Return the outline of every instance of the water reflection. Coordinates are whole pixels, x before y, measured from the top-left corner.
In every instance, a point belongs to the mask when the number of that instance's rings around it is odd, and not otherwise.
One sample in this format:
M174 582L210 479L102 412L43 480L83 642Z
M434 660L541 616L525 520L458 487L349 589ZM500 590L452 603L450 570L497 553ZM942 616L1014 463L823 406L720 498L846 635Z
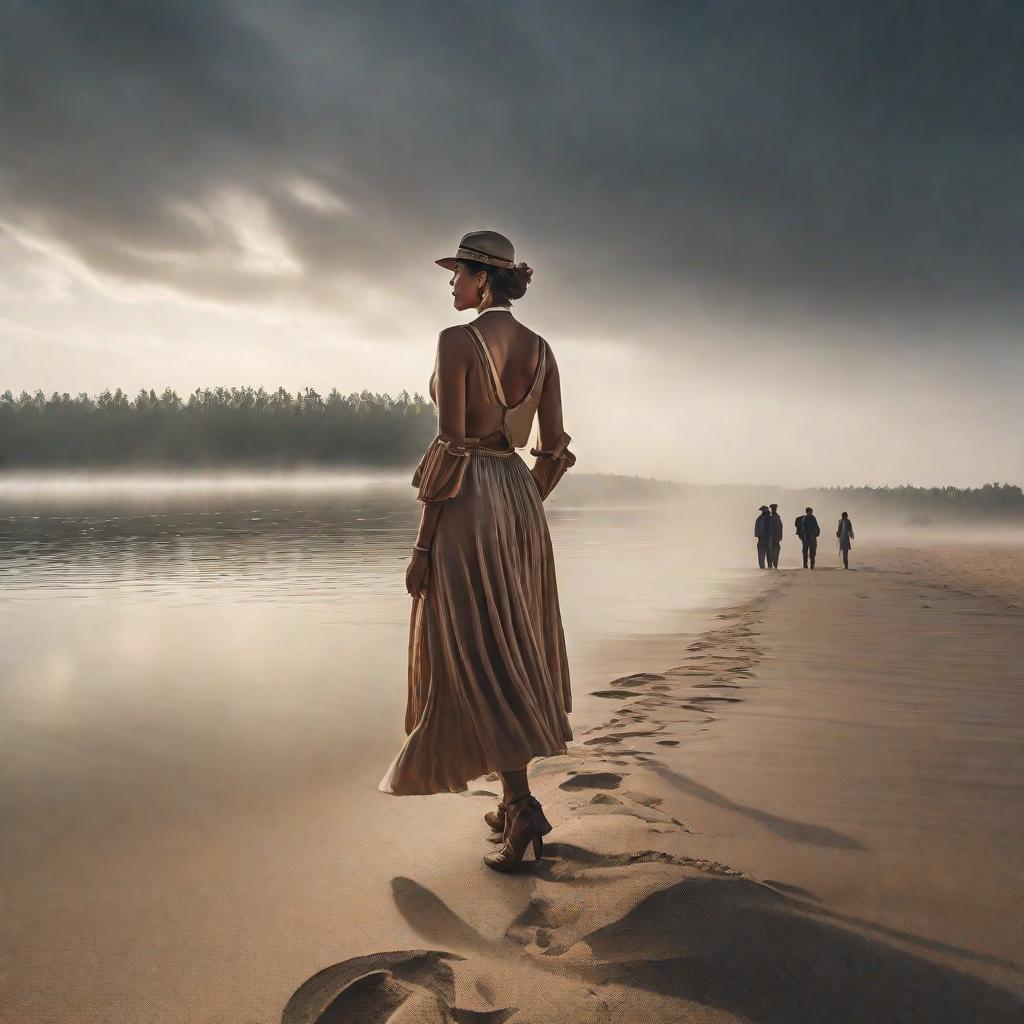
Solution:
M174 605L231 600L269 602L274 604L319 603L358 587L363 606L394 592L402 577L398 563L406 554L415 525L415 509L393 497L381 497L323 507L260 506L139 514L15 515L0 516L0 585L7 601L149 598Z

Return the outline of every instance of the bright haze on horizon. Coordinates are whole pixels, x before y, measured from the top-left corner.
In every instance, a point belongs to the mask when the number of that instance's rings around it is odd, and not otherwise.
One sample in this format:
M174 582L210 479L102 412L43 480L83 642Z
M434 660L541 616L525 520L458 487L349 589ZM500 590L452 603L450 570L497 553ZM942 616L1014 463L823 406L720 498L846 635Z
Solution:
M469 230L492 227L510 236L536 276L517 313L551 341L562 371L565 418L582 471L631 473L704 483L973 485L1024 479L1024 433L1021 429L1024 188L1024 5L1009 3L820 4L523 2L515 4L154 3L115 5L0 0L0 361L0 391L86 392L223 386L426 393L438 329L469 318L451 309L447 273L434 265Z

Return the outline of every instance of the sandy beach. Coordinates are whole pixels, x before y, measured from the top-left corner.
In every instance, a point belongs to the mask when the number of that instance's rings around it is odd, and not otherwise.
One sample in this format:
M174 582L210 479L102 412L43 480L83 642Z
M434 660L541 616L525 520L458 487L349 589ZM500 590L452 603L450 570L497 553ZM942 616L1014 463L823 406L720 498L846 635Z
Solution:
M534 786L555 826L540 868L517 878L490 878L466 842L445 870L425 844L422 859L391 884L393 900L420 941L415 952L395 944L325 970L300 987L287 1006L284 1021L549 1021L994 1022L1022 1020L1022 880L1024 869L1024 701L1020 683L1024 637L1012 587L999 599L978 593L978 560L959 573L956 552L873 551L856 570L781 571L763 595L729 612L666 671L620 678L608 684L609 722L579 737L569 755L534 764ZM1020 551L985 551L994 564L1021 566ZM481 788L465 799L478 812L489 809L492 790ZM435 826L450 835L450 818Z
M483 779L464 795L380 799L358 822L343 810L373 790L382 766L372 762L342 784L331 774L301 793L271 793L229 819L195 811L126 843L56 841L34 862L22 858L5 902L0 1022L153 1022L200 1024L490 1022L942 1022L999 1024L1024 1019L1024 694L1021 689L1024 560L1018 548L857 549L854 569L751 571L747 599L724 611L660 668L609 679L579 704L607 706L604 717L587 711L568 755L533 763L532 783L553 825L541 865L517 875L497 875L480 862L491 846L481 815L495 803L496 781Z

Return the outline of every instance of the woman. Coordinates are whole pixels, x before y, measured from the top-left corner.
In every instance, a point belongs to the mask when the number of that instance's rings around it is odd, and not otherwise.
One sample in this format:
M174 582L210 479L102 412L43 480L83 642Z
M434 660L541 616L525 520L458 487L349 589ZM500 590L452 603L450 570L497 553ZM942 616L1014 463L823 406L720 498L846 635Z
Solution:
M847 512L843 512L839 521L836 533L837 538L839 538L839 546L843 557L844 568L849 568L848 558L854 535L852 523L848 516Z
M513 317L510 303L524 294L533 272L525 263L515 264L513 243L493 231L464 235L455 256L435 261L453 272L451 283L455 309L479 312L472 324L442 330L429 391L438 408L438 431L412 477L424 508L405 582L413 599L409 647L409 689L405 723L407 739L378 787L385 793L407 795L465 791L469 780L493 771L500 775L504 794L496 810L484 816L492 831L501 835L501 847L483 858L487 865L503 872L517 867L530 844L539 860L550 824L528 786L527 766L531 757L564 754L572 733L567 716L571 708L570 683L551 543L542 503L574 460L563 427L558 367L548 343ZM537 458L531 471L516 450L527 444L536 413L543 447L530 451Z

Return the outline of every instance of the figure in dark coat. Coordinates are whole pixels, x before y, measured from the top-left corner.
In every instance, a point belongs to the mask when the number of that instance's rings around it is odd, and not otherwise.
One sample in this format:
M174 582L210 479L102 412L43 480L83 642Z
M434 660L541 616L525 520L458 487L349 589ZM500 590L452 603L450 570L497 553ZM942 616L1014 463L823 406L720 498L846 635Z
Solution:
M817 539L820 534L820 528L812 509L808 507L798 521L800 525L799 532L802 542L803 568L815 569Z
M849 518L847 513L843 512L838 524L836 535L839 540L839 547L843 558L844 568L849 569L849 553L854 535L852 522Z
M761 569L765 569L768 555L768 526L770 518L768 506L762 505L754 526L754 535L756 539L758 564Z

